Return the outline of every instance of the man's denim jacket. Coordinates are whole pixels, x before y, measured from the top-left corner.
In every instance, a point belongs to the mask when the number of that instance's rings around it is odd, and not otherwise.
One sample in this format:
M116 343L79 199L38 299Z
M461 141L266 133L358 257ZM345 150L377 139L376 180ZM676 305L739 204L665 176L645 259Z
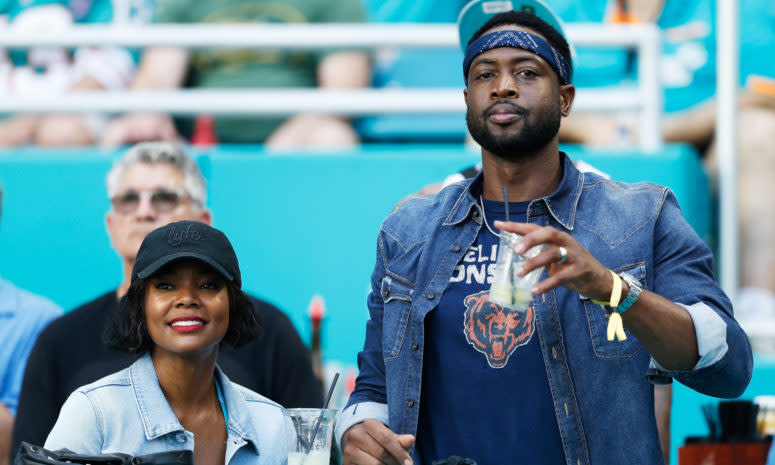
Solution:
M63 406L58 419L44 446L50 450L66 448L78 453L93 454L116 452L139 455L175 450L194 450L194 435L182 426L169 405L161 388L150 355L146 354L129 367L76 390L70 396ZM228 415L225 465L278 465L286 463L287 451L285 443L282 409L277 403L230 381L217 366L215 375L220 382Z
M607 268L632 275L647 289L683 306L690 313L695 326L701 359L692 371L664 371L628 330L625 342L606 340L607 319L604 309L583 296L562 287L533 297L537 329L546 371L525 376L547 376L554 401L555 414L568 464L648 464L663 463L654 414L653 383L667 383L673 378L699 392L716 397L737 397L745 390L752 373L752 358L749 340L733 318L731 303L712 277L712 252L683 218L673 193L667 188L648 183L628 184L608 180L596 174L580 172L566 155L561 153L565 175L554 194L529 203L528 222L565 230ZM379 419L397 433L416 434L421 393L425 315L437 306L454 269L482 229L482 212L470 189L481 182L481 176L449 186L435 196L418 196L407 201L385 219L379 232L376 264L371 280L372 290L368 298L369 313L364 349L358 356L359 374L355 389L337 424L338 441L349 427L368 418ZM492 405L482 405L482 409L497 415L497 404L508 399L493 399Z

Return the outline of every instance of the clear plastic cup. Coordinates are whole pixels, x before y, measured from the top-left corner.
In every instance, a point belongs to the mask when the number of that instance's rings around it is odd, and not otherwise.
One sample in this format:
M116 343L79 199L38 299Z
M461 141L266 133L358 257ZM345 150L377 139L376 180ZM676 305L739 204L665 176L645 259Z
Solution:
M336 409L297 408L295 409L284 409L285 434L288 453L288 465L328 465L330 461L330 455Z
M514 252L514 248L523 237L519 234L503 231L500 235L500 239L495 267L493 273L489 296L489 301L499 305L513 309L520 312L525 312L532 299L530 290L538 281L545 267L540 267L523 276L517 274L518 268L528 259L536 256L544 249L543 245L534 246L521 255Z

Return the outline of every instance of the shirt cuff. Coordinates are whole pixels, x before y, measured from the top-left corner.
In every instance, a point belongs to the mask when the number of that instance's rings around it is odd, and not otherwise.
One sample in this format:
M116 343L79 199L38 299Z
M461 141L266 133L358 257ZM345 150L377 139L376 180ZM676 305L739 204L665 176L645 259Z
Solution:
M0 404L4 405L8 410L13 417L15 417L17 408L18 398L14 398L9 396L3 396L0 400Z
M677 303L689 313L694 325L700 359L692 370L698 370L705 367L710 366L720 361L726 354L728 350L728 345L726 339L727 326L723 319L712 309L705 303L700 302L690 305ZM669 374L669 370L665 370L652 356L649 367Z
M383 404L375 402L361 402L350 406L340 413L335 424L335 429L334 434L341 451L341 443L344 433L351 427L368 419L375 419L388 426L388 409L387 404Z

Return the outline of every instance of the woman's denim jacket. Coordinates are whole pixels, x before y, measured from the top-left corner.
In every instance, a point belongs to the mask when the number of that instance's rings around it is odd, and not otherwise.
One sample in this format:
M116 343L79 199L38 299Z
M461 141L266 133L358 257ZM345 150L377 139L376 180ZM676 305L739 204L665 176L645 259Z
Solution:
M116 452L138 455L174 450L194 449L194 435L183 428L168 403L161 389L150 355L146 354L129 367L76 390L70 396L62 407L58 420L46 440L45 447L50 450L66 448L78 453L93 454ZM281 405L230 381L217 366L215 374L221 385L229 419L225 465L271 465L286 464L286 453Z
M648 183L628 184L608 180L596 173L581 173L563 152L564 177L554 194L530 202L527 222L552 226L570 234L607 268L637 277L643 287L683 306L690 313L695 326L701 359L692 371L664 371L630 332L624 342L606 340L607 319L604 309L583 296L562 287L533 297L538 335L546 371L525 376L547 376L554 401L555 414L568 464L655 464L663 461L656 428L652 383L667 383L673 378L699 392L716 397L737 397L745 390L752 373L752 356L748 339L734 319L730 302L713 278L711 251L683 218L673 193L667 188ZM481 181L481 176L449 186L435 196L418 196L407 201L385 219L379 232L376 264L371 280L372 290L368 298L369 313L364 349L358 355L359 373L355 389L336 427L338 441L349 427L370 417L380 420L397 433L416 434L421 393L425 315L436 308L455 268L483 226L481 210L470 188ZM495 399L481 406L482 410L497 414L499 403L508 399Z

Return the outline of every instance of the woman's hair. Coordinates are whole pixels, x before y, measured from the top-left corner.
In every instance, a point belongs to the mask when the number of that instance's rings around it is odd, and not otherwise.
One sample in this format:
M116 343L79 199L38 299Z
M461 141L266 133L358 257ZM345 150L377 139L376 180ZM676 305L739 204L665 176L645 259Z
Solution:
M105 336L107 344L111 347L125 350L133 354L143 354L154 347L154 343L151 338L146 324L145 305L149 280L138 278L133 281L124 297L120 300L118 310L113 317L113 324ZM221 343L226 343L235 348L243 346L261 334L262 330L250 298L232 281L225 284L228 293L229 309L229 323L227 331Z

